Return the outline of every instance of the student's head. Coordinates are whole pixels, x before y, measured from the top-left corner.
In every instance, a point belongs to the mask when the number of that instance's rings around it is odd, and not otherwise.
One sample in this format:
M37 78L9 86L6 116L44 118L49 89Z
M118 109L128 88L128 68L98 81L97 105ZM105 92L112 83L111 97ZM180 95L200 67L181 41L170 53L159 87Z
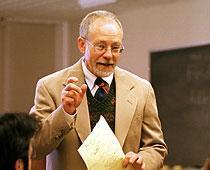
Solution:
M3 114L0 114L0 166L0 170L12 170L17 169L21 170L22 169L27 170L28 168L28 162L29 146L31 137L32 137L37 129L37 121L32 117L25 113L7 113Z
M90 13L83 19L80 25L80 36L78 39L78 45L80 52L84 54L85 60L86 65L90 72L99 77L104 77L108 76L113 73L116 66L120 57L120 53L122 52L123 48L122 42L123 36L123 29L121 23L113 13L106 11L99 10Z

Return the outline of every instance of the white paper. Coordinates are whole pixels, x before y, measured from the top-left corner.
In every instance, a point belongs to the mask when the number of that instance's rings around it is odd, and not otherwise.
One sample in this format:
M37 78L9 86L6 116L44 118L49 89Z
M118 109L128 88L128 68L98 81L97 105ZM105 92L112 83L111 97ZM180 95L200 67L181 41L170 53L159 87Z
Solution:
M79 153L83 159L87 166L88 170L128 170L133 170L132 166L128 166L127 168L123 168L122 165L123 160L125 156L122 149L120 144L116 137L107 123L103 116L101 116L99 121L96 125L91 133L83 143L78 150Z

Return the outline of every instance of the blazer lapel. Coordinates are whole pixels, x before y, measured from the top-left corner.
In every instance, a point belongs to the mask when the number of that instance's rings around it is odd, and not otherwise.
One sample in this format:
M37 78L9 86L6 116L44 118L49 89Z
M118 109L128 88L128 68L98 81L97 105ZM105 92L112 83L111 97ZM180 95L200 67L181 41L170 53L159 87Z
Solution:
M131 93L131 91L134 87L134 85L133 83L126 80L126 76L122 73L121 72L117 66L115 73L116 89L116 107L115 126L115 134L119 141L119 142L123 148L123 146L124 143L134 114L137 102L137 100L135 96Z
M76 127L76 130L82 142L84 142L84 141L91 132L90 122L88 106L87 105L87 99L86 94L83 99L81 104L80 105L77 109Z

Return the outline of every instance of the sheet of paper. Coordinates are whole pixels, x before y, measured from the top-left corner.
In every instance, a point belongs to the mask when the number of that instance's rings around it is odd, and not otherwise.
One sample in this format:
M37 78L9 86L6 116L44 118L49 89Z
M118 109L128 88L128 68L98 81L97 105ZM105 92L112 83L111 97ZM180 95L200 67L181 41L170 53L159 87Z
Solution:
M96 125L91 133L83 143L78 150L79 153L83 159L88 169L89 170L133 170L133 166L128 166L127 168L123 168L122 166L122 162L125 156L118 140L114 134L106 121L103 116L101 116L99 121Z

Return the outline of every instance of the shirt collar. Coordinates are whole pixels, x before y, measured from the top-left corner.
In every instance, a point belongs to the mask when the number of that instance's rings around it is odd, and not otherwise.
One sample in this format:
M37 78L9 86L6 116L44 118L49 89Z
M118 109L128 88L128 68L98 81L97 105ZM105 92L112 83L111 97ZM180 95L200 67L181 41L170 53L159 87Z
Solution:
M82 68L84 73L85 79L85 80L87 84L91 91L94 87L94 83L97 77L89 71L84 61L84 57L83 56L82 63ZM105 77L101 77L102 79L106 81L109 85L109 88L112 82L114 73L113 73L109 76Z

